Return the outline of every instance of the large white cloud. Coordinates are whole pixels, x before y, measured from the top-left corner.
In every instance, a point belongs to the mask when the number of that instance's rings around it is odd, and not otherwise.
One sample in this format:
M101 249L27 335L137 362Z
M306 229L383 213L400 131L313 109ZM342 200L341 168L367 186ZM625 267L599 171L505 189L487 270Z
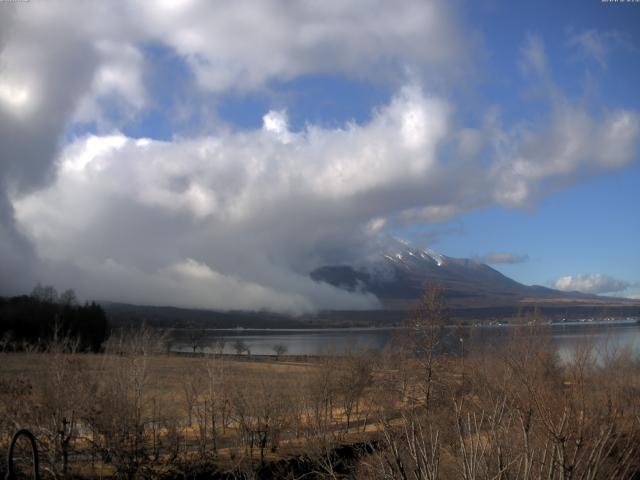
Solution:
M618 168L628 163L634 156L637 146L640 129L640 118L637 112L620 110L607 113L601 118L592 117L586 110L570 105L562 104L557 106L549 120L549 125L538 131L527 128L516 130L499 144L499 160L495 163L493 172L501 188L496 189L495 196L499 202L516 206L525 204L532 199L566 184L594 174L600 170Z
M399 77L431 71L455 73L468 56L453 14L437 1L410 0L400 6L381 1L370 3L332 1L287 3L276 0L253 2L164 1L160 2L116 0L112 2L47 2L5 3L0 6L0 271L0 292L17 293L38 277L32 275L34 252L15 226L13 206L8 196L22 195L46 184L55 173L53 166L66 133L78 122L98 125L99 131L109 131L123 122L132 122L147 109L157 108L163 101L150 97L145 85L151 76L163 74L152 69L144 52L149 48L165 48L188 66L196 81L190 94L197 98L199 89L216 93L265 89L273 80L285 81L299 75L318 73L340 74L363 78L375 71L377 81L395 83ZM206 198L198 200L198 190L192 190L190 202L206 210Z
M368 253L367 246L375 246L388 225L405 221L419 209L422 221L438 220L449 211L463 211L500 200L510 205L515 199L504 192L516 180L526 187L518 194L517 203L530 201L541 181L554 181L580 174L584 169L608 169L629 161L638 130L616 136L617 122L638 122L634 113L586 119L593 129L575 129L572 123L557 122L558 130L544 130L515 135L500 129L500 147L509 142L509 158L501 147L487 148L493 164L487 169L477 157L441 157L441 151L460 151L461 137L447 101L426 94L412 85L401 90L386 107L378 108L368 123L331 129L310 125L298 133L288 129L285 112L267 112L263 128L173 141L128 138L122 135L82 137L66 147L59 158L56 180L46 189L13 198L19 227L48 262L70 264L91 294L128 299L132 292L150 302L168 301L220 308L260 308L307 310L321 308L364 308L376 305L374 298L358 294L347 294L309 280L308 271L322 264ZM552 141L556 136L591 145L596 131L603 132L591 150L568 151L566 143ZM614 160L598 153L613 148L628 154ZM538 138L540 147L549 159L534 151L528 138ZM527 155L545 162L529 160L533 173L520 167ZM212 295L204 285L224 294ZM504 175L519 175L506 183Z
M4 6L0 22L0 266L0 293L19 290L35 279L65 286L76 285L83 295L106 299L214 307L303 311L321 308L369 308L377 301L366 294L348 294L311 281L306 274L315 266L367 254L393 225L442 221L463 212L495 204L526 206L547 192L597 172L622 167L634 158L640 130L638 112L623 110L592 111L565 100L552 81L542 42L531 36L523 52L525 62L544 84L551 107L548 116L538 123L520 122L505 127L498 116L488 114L482 125L467 125L456 117L456 105L443 88L426 91L424 85L446 85L469 67L469 43L451 11L443 3L418 0L403 2L280 2L197 2L36 2ZM329 128L309 123L302 132L289 129L285 110L265 112L264 127L256 130L219 129L209 134L163 141L125 137L116 128L159 104L145 86L151 70L148 47L161 45L184 62L195 80L194 95L268 90L272 83L318 73L345 75L387 85L396 92L389 104L375 107L369 122ZM77 122L97 123L99 133L64 141Z
M630 283L612 278L612 277L602 274L579 274L572 276L564 276L559 278L553 283L553 287L559 290L566 291L576 291L595 294L620 292L628 288Z
M445 3L435 1L411 0L399 4L383 0L349 1L332 0L319 2L308 0L292 3L280 0L265 0L256 2L207 2L185 1L137 2L134 8L138 18L145 19L139 29L150 37L171 47L186 59L195 73L200 85L214 91L226 91L230 89L253 89L262 87L271 80L285 80L309 73L345 73L355 77L375 77L380 81L397 82L398 72L405 68L417 69L424 74L428 69L455 75L468 62L474 47L465 42L454 17Z
M189 295L191 303L221 308L264 307L299 308L363 308L377 305L371 297L340 292L326 285L318 285L306 276L311 267L361 248L379 230L370 226L373 217L393 215L399 208L428 200L431 173L438 171L437 149L448 133L448 106L444 101L423 95L417 88L407 88L365 125L348 125L340 129L325 129L310 125L304 132L290 132L283 112L268 112L262 129L168 142L128 138L121 135L82 138L67 147L60 156L57 180L47 188L13 200L20 229L31 239L41 257L53 262L66 262L94 276L103 269L105 279L121 274L122 278L107 288L103 281L92 295L108 292L119 299L142 283L158 286L157 292L168 290L167 279L175 278L175 265L199 265L202 269L180 268L181 276L213 285L225 295L205 294L202 286ZM204 293L198 303L193 299L196 291ZM156 302L168 297L158 292ZM226 280L234 287L220 288Z

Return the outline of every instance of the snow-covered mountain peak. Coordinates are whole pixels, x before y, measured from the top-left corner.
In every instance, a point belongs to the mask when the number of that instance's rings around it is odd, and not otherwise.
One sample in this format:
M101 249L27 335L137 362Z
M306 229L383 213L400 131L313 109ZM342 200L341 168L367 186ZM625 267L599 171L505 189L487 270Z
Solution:
M425 259L425 255L435 261L438 266L442 266L445 262L444 261L444 257L440 254L432 250L428 249L425 249L420 252L421 257Z
M393 251L385 253L383 256L386 260L395 264L401 264L405 266L419 264L423 262L435 263L438 267L443 266L446 262L445 257L439 253L429 249L418 249L406 244L405 247L398 251Z

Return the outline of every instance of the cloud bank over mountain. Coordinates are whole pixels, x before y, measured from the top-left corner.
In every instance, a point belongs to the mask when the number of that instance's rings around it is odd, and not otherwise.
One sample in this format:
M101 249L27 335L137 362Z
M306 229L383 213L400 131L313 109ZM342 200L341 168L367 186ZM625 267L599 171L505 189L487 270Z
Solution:
M0 265L4 273L0 293L22 292L37 281L78 287L82 296L133 302L227 309L264 309L299 313L327 308L362 309L378 307L376 297L312 282L307 273L318 266L366 255L379 248L395 227L438 222L489 206L529 207L547 194L588 177L623 167L635 159L640 132L640 113L630 108L595 108L570 100L553 81L542 40L528 37L519 60L531 82L544 84L547 107L540 117L504 122L496 108L478 112L476 123L460 115L459 98L451 92L475 66L469 53L470 37L455 12L439 2L409 1L399 6L384 2L303 2L290 9L275 0L251 4L190 2L39 3L4 7L0 23ZM273 88L273 83L325 73L382 84L392 92L387 102L372 106L369 120L331 125L309 122L297 130L290 125L286 110L265 110L262 128L243 128L218 122L210 132L187 135L176 132L165 140L123 134L125 126L164 106L150 86L155 60L149 45L171 52L182 64L195 100L213 102L225 95L252 92L258 95ZM492 254L492 263L512 263L525 260L509 254Z

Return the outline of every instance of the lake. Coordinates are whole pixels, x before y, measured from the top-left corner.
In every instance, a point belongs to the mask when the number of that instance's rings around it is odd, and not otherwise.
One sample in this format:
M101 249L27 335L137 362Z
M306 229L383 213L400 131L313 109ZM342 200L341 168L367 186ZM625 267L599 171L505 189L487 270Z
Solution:
M222 347L224 353L231 354L236 353L234 345L240 340L253 355L274 355L274 347L281 344L289 355L314 355L332 353L340 354L345 352L366 349L382 349L395 337L404 331L400 328L333 328L331 329L215 329L197 330L175 329L171 334L171 350L177 352L193 352L195 344L197 352L214 353ZM626 319L606 321L579 321L548 325L543 328L549 332L561 358L566 359L571 357L576 347L590 341L600 352L605 348L628 348L640 357L640 324L635 320ZM459 353L462 349L483 348L491 346L498 346L509 338L515 327L507 325L488 325L469 327L452 327L445 329L446 349L454 353ZM526 329L535 336L541 333Z

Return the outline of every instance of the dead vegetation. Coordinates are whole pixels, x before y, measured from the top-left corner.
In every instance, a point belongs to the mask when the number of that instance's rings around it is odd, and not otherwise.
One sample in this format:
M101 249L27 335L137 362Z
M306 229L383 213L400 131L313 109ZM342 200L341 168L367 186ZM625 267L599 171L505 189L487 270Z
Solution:
M102 354L79 353L73 340L56 337L45 350L0 354L0 440L4 449L13 431L24 427L34 432L41 450L42 473L46 477L182 478L206 470L209 478L282 478L465 479L570 479L637 478L639 474L640 373L637 360L625 350L595 351L592 345L581 345L570 363L561 363L544 334L531 335L531 327L513 331L513 338L502 348L479 352L468 348L463 359L440 352L446 309L439 290L426 293L409 326L408 334L384 352L354 352L347 355L319 357L309 363L240 359L219 354L183 356L166 354L163 336L146 328L111 338ZM343 451L345 445L359 445Z

